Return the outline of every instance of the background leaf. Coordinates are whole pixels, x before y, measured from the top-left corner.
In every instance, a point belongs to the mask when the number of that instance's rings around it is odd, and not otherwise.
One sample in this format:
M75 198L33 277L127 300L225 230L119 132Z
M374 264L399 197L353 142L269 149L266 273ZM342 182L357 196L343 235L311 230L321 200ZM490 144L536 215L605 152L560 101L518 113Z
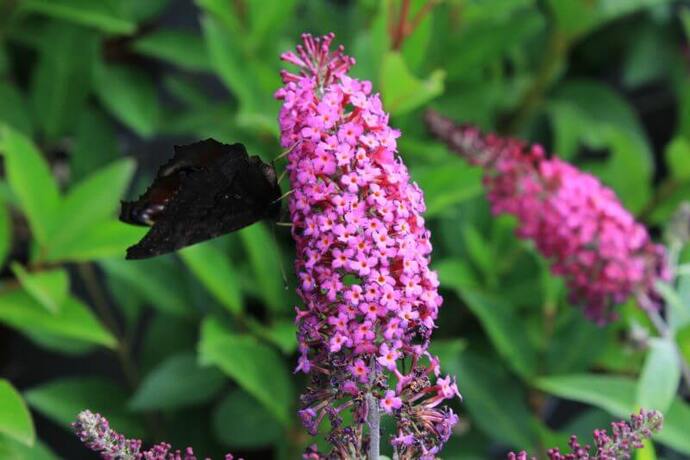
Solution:
M17 441L29 446L33 445L35 441L35 431L33 421L27 407L21 396L7 380L0 379L0 433L8 436Z

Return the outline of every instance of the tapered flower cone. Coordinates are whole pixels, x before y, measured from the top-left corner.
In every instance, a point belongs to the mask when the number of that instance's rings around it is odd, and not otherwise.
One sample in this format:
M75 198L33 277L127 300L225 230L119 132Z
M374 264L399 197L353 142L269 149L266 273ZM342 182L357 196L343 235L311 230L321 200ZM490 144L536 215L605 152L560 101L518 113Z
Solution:
M290 149L287 166L293 190L289 204L297 250L296 269L299 279L298 292L306 307L297 311L300 359L296 370L312 375L310 387L302 396L301 418L310 432L316 433L325 417L330 421L332 458L356 458L371 440L363 434L363 426L372 407L364 402L373 396L380 410L395 417L398 426L392 442L400 459L434 458L448 437L457 418L451 410L438 407L443 400L458 396L458 389L450 377L440 378L438 362L427 350L441 302L436 274L429 269L431 248L429 231L425 228L423 193L411 180L403 161L397 155L396 139L401 134L390 127L378 94L372 94L372 83L351 78L346 74L355 60L343 54L343 47L330 51L333 34L318 39L306 34L296 53L284 53L283 60L297 66L299 73L282 72L284 86L275 95L283 103L280 116L282 146ZM355 425L343 426L343 411L351 411Z

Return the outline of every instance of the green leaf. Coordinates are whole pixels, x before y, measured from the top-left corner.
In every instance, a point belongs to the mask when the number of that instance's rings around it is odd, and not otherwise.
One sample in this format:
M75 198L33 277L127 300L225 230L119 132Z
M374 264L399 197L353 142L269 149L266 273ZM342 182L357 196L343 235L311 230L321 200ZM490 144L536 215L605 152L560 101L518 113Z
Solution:
M534 384L544 391L563 398L593 405L605 410L618 418L628 417L635 409L635 397L637 389L636 381L625 377L588 374L575 374L540 378ZM687 428L690 424L690 407L679 398L675 398L668 411L664 415L664 428L653 438L681 452L690 455L690 439L687 435Z
M164 410L192 406L207 402L214 397L222 387L225 381L224 376L215 368L200 368L193 353L189 352L170 356L150 372L144 379L128 404L131 409L139 411Z
M536 444L535 434L530 428L530 421L532 417L525 403L525 397L520 387L508 373L501 367L491 364L487 359L465 352L460 357L459 377L461 381L461 388L465 404L470 413L472 418L486 435L498 441L520 449L529 449ZM520 419L520 424L514 421Z
M479 320L499 354L503 357L506 364L511 367L522 377L529 378L534 375L536 368L536 360L535 351L529 342L525 334L515 334L515 330L519 328L520 320L510 304L503 298L470 287L461 279L454 278L455 271L446 270L447 264L436 265L442 285L455 290L458 295L462 298L473 313Z
M102 66L96 74L97 94L103 105L117 118L141 137L146 138L153 136L159 124L160 108L155 86L149 76L135 69L117 65Z
M28 136L33 133L33 126L24 95L13 85L5 81L0 81L0 98L3 102L0 106L0 124L5 123Z
M247 77L243 63L243 58L235 42L235 38L222 23L210 16L202 18L202 25L206 44L213 68L227 88L236 96L244 110L252 112L258 110L257 94L258 90L255 86L252 79Z
M655 409L665 413L670 406L676 394L681 376L678 353L672 339L651 338L649 342L650 347L639 379L637 391L637 404L646 409Z
M411 74L402 56L396 52L388 52L383 59L380 78L383 101L387 111L394 115L401 115L420 107L439 95L443 92L444 86L443 82L445 75L443 71L439 70L434 71L426 80L421 80Z
M281 269L282 259L279 247L263 223L257 223L241 230L239 234L246 250L255 280L258 285L262 299L268 308L274 311L284 311L289 306L285 304L286 290Z
M116 159L119 155L118 141L115 132L112 119L100 110L86 106L77 124L75 144L70 159L70 169L71 177L79 179Z
M61 261L69 261L76 262L96 260L117 256L124 257L127 248L140 240L149 229L122 223L118 220L112 219L84 229L81 233L81 238L77 240L71 239L56 247L51 247L49 252L45 255L45 260L50 262Z
M135 31L136 25L125 16L120 0L100 0L96 1L88 0L25 0L20 4L23 11L39 13L54 18L61 19L96 28L108 33L129 35Z
M112 348L116 346L116 339L99 323L97 319L85 305L75 298L68 297L57 313L48 312L44 307L22 290L11 290L0 295L0 321L24 332L45 332L53 335Z
M560 31L568 40L573 41L592 32L607 23L641 9L650 9L655 6L669 3L669 0L627 0L622 2L618 0L601 0L593 2L549 0L548 2L554 14L557 25Z
M10 251L12 246L12 230L11 219L5 204L0 201L0 266L4 266L4 262Z
M202 39L198 34L182 30L166 29L160 29L141 38L134 43L133 48L139 53L169 62L181 68L193 71L211 71L211 66L206 47Z
M282 429L275 419L262 405L246 392L236 388L226 396L215 409L213 415L213 431L217 439L225 446L236 449L254 449L268 445L280 439L283 434Z
M480 195L483 189L481 183L482 170L471 167L465 161L453 159L444 161L443 165L415 168L412 172L413 178L418 182L421 189L423 190L427 208L425 216L432 217L460 203Z
M249 47L258 48L267 42L272 43L275 37L294 16L296 0L266 0L259 2L249 2L246 4L249 21L249 34L246 40Z
M547 354L547 362L550 373L558 374L578 372L586 370L601 354L605 347L609 335L600 327L583 318L582 312L571 310L565 314L560 314L558 323L552 338L548 345Z
M609 87L597 82L586 80L572 80L560 85L554 93L553 101L549 106L549 112L552 120L557 119L566 111L567 122L566 140L561 139L562 133L556 132L556 146L576 149L581 142L594 149L607 149L611 152L606 163L592 163L591 166L604 183L615 190L625 207L636 213L645 205L651 194L650 184L653 165L651 148L643 128L629 103ZM554 122L556 129L562 129L566 124ZM575 152L559 151L567 157L573 156ZM619 173L626 170L626 174Z
M44 444L38 440L34 444L33 446L28 446L12 439L5 435L0 434L0 457L4 460L59 460L59 458Z
M23 399L10 382L4 379L0 379L0 433L8 436L28 446L32 446L35 441L35 431L33 421L30 413Z
M11 265L11 269L26 292L42 305L47 310L52 313L59 312L69 293L69 278L67 273L63 268L33 272L28 272L19 263L13 262Z
M673 178L680 180L690 179L690 141L683 137L676 137L666 146L665 153L666 163Z
M44 36L42 37L40 58L32 80L31 103L34 114L49 139L55 139L71 130L76 124L92 85L95 62L98 56L100 43L97 34L87 29L62 23L49 23ZM74 49L79 49L79 53L75 53Z
M131 158L118 160L103 168L93 173L70 189L60 206L59 221L50 242L51 247L63 245L71 246L79 243L83 234L92 232L93 227L98 226L113 217L120 204L120 198L126 190L134 171L135 163Z
M23 135L7 126L0 126L0 151L4 154L6 178L11 188L28 220L35 238L42 244L46 244L53 226L60 198L58 188L46 161L31 141Z
M208 291L224 306L232 313L241 314L244 309L238 276L228 257L212 242L197 244L179 251L180 257Z
M85 409L100 413L105 416L116 429L128 437L141 437L145 431L138 418L129 414L127 410L127 393L122 387L107 379L100 377L73 377L57 379L40 385L28 390L23 394L31 407L67 430L71 431L71 424L75 421L78 414Z
M230 333L214 319L205 319L202 325L199 348L200 362L204 365L216 365L226 374L233 379L246 391L263 404L276 419L285 425L289 424L291 406L293 395L292 383L288 372L279 355L272 349L250 336Z
M185 283L184 274L174 268L169 261L161 258L144 260L129 261L122 258L104 260L101 262L108 275L123 280L130 288L139 292L148 300L151 306L163 312L178 316L188 316L190 312L190 301Z

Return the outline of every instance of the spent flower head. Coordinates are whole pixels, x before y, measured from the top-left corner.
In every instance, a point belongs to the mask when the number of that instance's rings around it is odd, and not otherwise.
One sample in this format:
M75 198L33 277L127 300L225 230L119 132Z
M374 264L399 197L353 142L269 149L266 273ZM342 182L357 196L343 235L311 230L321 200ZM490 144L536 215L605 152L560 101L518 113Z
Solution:
M81 441L90 449L100 454L104 460L197 460L192 448L188 447L184 451L173 450L170 444L164 442L157 444L145 451L141 451L142 441L135 439L128 439L123 435L117 432L110 427L108 420L99 414L84 409L78 416L77 420L73 425L74 432ZM232 454L227 454L224 460L233 460Z
M615 460L630 459L634 450L642 448L644 440L650 438L655 433L661 430L663 423L663 416L657 411L647 411L643 409L637 414L633 414L628 421L618 421L611 424L612 431L610 435L604 430L595 430L593 434L595 444L594 449L589 445L581 445L576 436L571 436L569 442L570 452L562 454L558 448L550 449L547 454L549 460ZM511 452L508 456L508 460L531 460L526 451L517 453Z
M396 417L397 430L393 443L400 459L434 457L448 437L457 418L451 410L438 406L442 401L459 395L454 379L439 377L438 361L427 350L441 302L436 273L430 270L431 237L421 213L426 210L421 189L413 182L397 153L396 140L401 133L389 126L379 95L372 93L372 83L349 77L347 73L354 60L343 54L343 48L330 49L334 34L318 38L306 34L296 53L284 53L282 59L298 66L299 73L281 72L284 85L275 95L283 103L279 116L282 146L290 149L287 166L293 190L289 203L297 254L295 266L299 281L298 292L307 308L297 311L300 358L296 369L312 376L308 390L302 396L301 418L310 433L316 433L326 417L332 429L328 436L334 458L349 458L367 442L361 429L367 417L366 394L377 396L379 409ZM351 411L355 426L343 425L343 412Z

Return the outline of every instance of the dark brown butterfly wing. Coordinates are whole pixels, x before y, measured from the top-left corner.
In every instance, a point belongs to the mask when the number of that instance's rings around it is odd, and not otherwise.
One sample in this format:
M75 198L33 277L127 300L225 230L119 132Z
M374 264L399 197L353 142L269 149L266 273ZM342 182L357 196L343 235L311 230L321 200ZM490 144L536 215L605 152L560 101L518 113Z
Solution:
M280 210L280 190L273 167L264 163L257 157L249 157L242 146L242 154L229 154L213 159L206 164L192 161L190 167L186 166L183 175L178 168L169 174L179 174L178 188L157 215L151 229L139 243L129 248L127 252L127 259L147 258L163 254L240 229L264 218L277 218Z

